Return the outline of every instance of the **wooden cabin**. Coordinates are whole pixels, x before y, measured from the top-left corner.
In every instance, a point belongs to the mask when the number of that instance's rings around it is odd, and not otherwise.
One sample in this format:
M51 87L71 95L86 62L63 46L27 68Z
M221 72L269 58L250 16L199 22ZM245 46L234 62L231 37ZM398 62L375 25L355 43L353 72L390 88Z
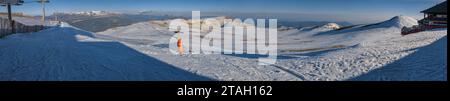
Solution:
M430 8L420 12L423 13L424 13L424 19L420 20L419 22L420 26L422 26L426 28L426 29L441 28L447 28L447 1L444 2L439 4L435 6Z

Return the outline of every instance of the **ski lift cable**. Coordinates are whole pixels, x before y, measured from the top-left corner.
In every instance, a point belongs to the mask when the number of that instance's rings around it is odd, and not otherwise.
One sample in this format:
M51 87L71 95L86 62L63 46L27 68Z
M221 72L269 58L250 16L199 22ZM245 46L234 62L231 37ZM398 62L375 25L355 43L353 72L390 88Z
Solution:
M41 3L42 1L43 0L34 0L32 1L25 1L21 4L35 3L38 2L36 3ZM45 2L46 2L46 3L50 1L48 0L43 1Z
M24 1L16 5L28 4L33 3L40 3L44 2L45 3L49 3L49 0L38 0L26 1L24 0ZM1 6L7 6L5 4L1 4Z

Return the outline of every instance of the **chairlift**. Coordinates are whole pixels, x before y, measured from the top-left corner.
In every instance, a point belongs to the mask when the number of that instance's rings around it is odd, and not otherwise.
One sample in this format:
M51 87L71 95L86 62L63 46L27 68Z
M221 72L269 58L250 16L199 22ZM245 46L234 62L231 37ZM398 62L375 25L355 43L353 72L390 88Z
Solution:
M0 6L14 5L17 6L21 5L25 2L22 0L0 0Z

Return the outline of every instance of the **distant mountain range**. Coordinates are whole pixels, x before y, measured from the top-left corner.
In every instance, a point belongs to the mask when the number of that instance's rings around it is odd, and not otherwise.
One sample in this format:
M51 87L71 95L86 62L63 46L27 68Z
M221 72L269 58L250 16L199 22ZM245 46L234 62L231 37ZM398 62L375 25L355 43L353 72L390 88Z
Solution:
M87 12L63 13L56 13L46 18L54 20L56 16L60 21L66 22L74 26L87 31L95 32L99 32L104 31L108 29L123 26L127 26L135 23L152 20L164 20L177 18L188 19L188 17L184 16L170 15L170 14L147 11L130 14L101 11L89 11ZM349 26L353 24L346 22L339 22L317 21L278 21L278 26L285 26L295 28L311 27L324 25L330 23L335 23L342 26Z
M55 19L56 16L58 18L57 19L61 21L66 22L74 26L82 29L88 31L95 32L99 32L104 31L108 29L117 27L130 25L139 22L147 21L152 20L160 20L172 18L169 16L163 16L165 15L159 16L154 15L132 14L127 14L113 13L102 11L90 11L92 12L88 12L66 13L55 13L55 14L48 17L46 18L51 19Z
M112 12L102 11L89 11L85 12L76 12L71 14L79 15L94 16L105 16L112 15L121 14L119 13Z
M285 26L297 28L312 27L324 25L331 23L335 23L339 25L344 27L345 26L350 26L354 24L347 22L338 22L322 21L278 21L279 26Z

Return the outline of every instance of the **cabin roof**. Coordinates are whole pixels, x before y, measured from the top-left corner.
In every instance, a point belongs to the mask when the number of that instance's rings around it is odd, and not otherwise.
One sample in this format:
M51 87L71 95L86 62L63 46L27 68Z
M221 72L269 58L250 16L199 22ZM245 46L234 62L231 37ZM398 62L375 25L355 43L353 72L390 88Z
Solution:
M420 12L424 13L434 13L443 14L447 14L447 1L444 2L439 4L423 11Z

